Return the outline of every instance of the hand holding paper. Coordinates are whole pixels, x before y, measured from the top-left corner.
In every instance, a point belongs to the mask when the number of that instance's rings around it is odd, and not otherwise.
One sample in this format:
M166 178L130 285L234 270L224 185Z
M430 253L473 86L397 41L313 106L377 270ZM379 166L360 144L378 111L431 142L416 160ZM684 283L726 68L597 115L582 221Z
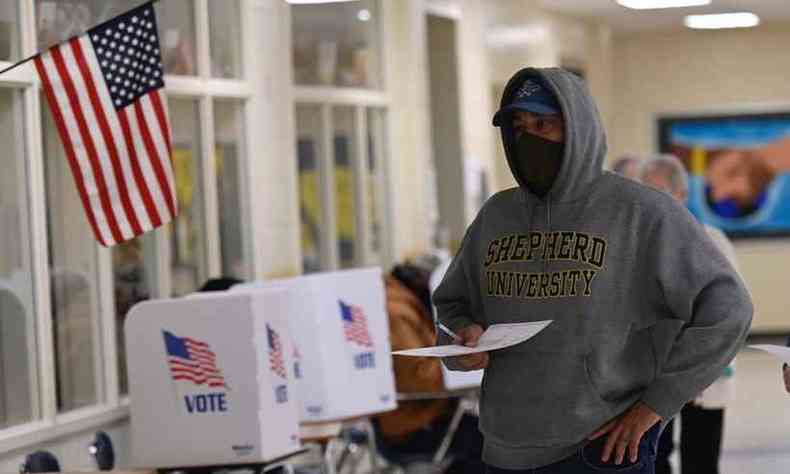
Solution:
M431 357L451 357L492 351L507 348L521 343L533 337L548 326L552 320L534 322L491 325L481 336L476 347L469 347L457 345L434 346L393 352L394 355Z

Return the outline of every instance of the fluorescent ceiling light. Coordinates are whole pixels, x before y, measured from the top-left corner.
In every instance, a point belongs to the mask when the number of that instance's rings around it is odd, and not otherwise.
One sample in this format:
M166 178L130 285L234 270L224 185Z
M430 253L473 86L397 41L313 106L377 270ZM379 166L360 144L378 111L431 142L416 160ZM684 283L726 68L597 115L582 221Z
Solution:
M359 21L366 22L370 20L372 16L370 10L366 9L362 9L357 13L357 17Z
M687 27L695 29L712 29L735 28L740 28L757 26L760 22L759 16L749 12L739 12L737 13L711 14L703 15L689 15L684 18L684 23Z
M497 27L490 29L486 36L487 44L492 47L521 46L542 41L544 41L548 36L547 28L543 25L535 24L516 27L507 26Z
M355 1L357 0L286 0L286 3L299 5L318 4L335 3Z
M627 8L636 9L652 9L675 8L709 5L712 0L617 0L617 3Z

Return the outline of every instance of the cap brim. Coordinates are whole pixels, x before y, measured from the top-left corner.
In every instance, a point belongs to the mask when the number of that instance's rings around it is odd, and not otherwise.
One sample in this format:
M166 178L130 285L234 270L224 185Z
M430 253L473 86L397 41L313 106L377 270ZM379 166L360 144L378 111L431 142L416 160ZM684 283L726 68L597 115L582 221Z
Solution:
M560 112L556 108L540 103L520 103L516 104L511 104L504 107L495 113L493 120L493 125L497 127L501 127L505 119L514 111L525 111L543 115L556 114Z

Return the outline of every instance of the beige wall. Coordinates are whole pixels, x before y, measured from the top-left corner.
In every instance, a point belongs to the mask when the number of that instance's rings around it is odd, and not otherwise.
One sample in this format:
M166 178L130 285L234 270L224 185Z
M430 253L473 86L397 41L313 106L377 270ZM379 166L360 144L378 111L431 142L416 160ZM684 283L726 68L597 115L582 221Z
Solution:
M713 110L776 109L790 105L790 63L787 59L787 46L790 42L790 25L780 24L751 29L708 32L694 32L686 30L619 35L614 38L614 126L610 131L610 159L628 151L644 155L655 151L654 118L663 112L688 112ZM786 290L788 280L784 269L790 266L790 240L740 241L735 243L743 273L755 301L756 311L753 331L790 330L790 318L787 314L790 298Z
M253 18L247 19L256 33L254 37L256 54L250 56L250 66L256 86L250 105L256 125L250 132L254 151L260 151L249 157L250 169L247 185L252 203L250 223L255 239L253 247L258 265L254 273L256 278L269 278L301 274L301 251L299 235L299 206L295 142L295 123L292 87L291 19L289 6L284 2L273 2L256 0ZM291 197L287 199L272 198L273 196Z
M490 60L485 42L486 26L486 7L488 2L477 0L460 0L461 15L458 25L458 38L457 42L459 54L458 61L460 80L460 98L462 141L464 160L476 160L486 172L488 177L489 189L493 189L495 184L496 157L493 152L495 131L491 125L492 98L490 92ZM477 213L477 209L467 209L467 223L471 223Z
M428 83L426 17L430 4L456 12L457 45L461 53L458 57L462 152L463 158L477 160L488 172L494 186L492 147L493 131L489 124L490 105L488 56L484 41L486 16L484 10L486 3L479 0L400 0L396 2L385 2L386 29L388 37L385 53L388 66L387 85L391 100L390 114L391 138L390 186L394 257L396 261L425 252L431 248L428 207L433 202L429 194L432 190L426 178L429 174L432 159L430 125L430 96Z
M428 75L426 48L425 0L401 0L395 5L391 2L383 2L387 23L385 28L388 38L385 42L385 51L387 66L387 86L391 101L390 111L389 184L391 216L390 229L395 261L424 252L429 248L429 231L427 205L429 201L426 177L431 157L430 145Z

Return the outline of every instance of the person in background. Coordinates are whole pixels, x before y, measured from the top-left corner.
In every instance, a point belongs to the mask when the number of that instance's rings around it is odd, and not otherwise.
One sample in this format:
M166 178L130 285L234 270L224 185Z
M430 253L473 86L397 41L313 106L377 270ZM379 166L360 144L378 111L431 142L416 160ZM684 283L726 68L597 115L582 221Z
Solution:
M611 168L612 172L633 180L637 180L637 173L639 166L640 159L636 155L627 154L621 156L613 162Z
M707 474L717 474L719 462L723 430L724 410L726 405L732 398L734 379L734 360L725 369L721 377L692 401L685 405L681 412L681 433L680 452L682 473ZM661 155L649 159L640 165L637 176L642 183L653 188L667 193L682 203L686 202L688 194L688 176L679 159L672 155ZM660 439L656 467L656 474L671 474L671 467L668 459L674 447L673 436L674 419L667 426ZM737 271L738 267L734 248L729 240L719 229L705 224L705 230L721 252Z
M446 432L457 404L456 400L440 398L431 400L399 402L397 410L379 415L377 423L381 438L378 446L390 456L406 459L419 455L429 460L438 448ZM392 351L432 346L436 339L436 331L432 314L428 281L430 276L427 271L412 265L398 265L385 278L387 311L389 322ZM398 393L436 393L444 390L441 362L434 358L404 357L393 357L393 365ZM479 474L485 470L481 460L482 438L477 426L479 418L466 415L462 420L448 452L453 461L445 473L460 474Z
M507 160L519 186L493 195L476 216L434 297L440 322L458 335L465 347L476 346L485 329L492 325L552 320L551 324L529 341L509 348L444 359L450 370L485 369L480 404L480 426L484 436L483 458L489 473L572 474L603 472L654 473L655 452L663 421L667 421L720 375L737 353L748 332L753 311L751 301L740 278L687 210L670 197L602 169L607 150L605 134L597 107L584 81L566 70L524 68L509 80L493 122L500 130ZM662 332L676 331L663 353L653 350Z

